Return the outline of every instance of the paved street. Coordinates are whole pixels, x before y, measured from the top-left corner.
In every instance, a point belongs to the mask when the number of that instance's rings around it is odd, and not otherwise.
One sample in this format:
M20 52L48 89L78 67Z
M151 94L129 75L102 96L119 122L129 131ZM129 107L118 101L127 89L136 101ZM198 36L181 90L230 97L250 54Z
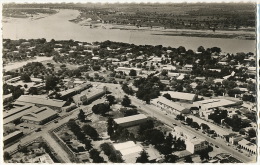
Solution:
M144 104L141 100L139 100L132 96L130 96L131 100L132 100L132 104L136 105L138 107L140 106L142 110L154 117L173 128L174 128L172 124L173 123L177 124L177 125L182 127L185 130L191 132L196 135L200 138L205 139L210 143L213 143L214 145L218 145L219 147L223 149L224 153L228 153L232 155L243 162L252 162L252 157L250 158L243 153L241 153L231 147L227 146L225 141L222 139L216 138L218 139L213 139L204 134L200 131L198 131L188 126L183 125L178 121L173 118L176 118L172 115L165 115L165 113L161 111L158 110L155 106L151 105Z
M238 159L244 162L252 162L252 160L256 160L256 159L252 157L248 157L245 153L241 153L231 147L226 145L226 142L222 139L216 138L218 139L213 139L204 134L200 131L198 131L188 126L182 125L179 121L175 120L175 116L169 114L165 116L165 112L158 110L158 108L152 105L146 104L142 101L133 96L128 96L131 100L133 105L134 105L151 116L161 121L170 127L173 128L172 122L173 123L174 123L179 126L180 126L185 130L191 132L200 138L205 139L210 143L217 145L222 149L224 153L228 153L232 155ZM54 149L57 154L65 161L63 162L70 162L67 153L63 151L59 144L53 139L51 137L48 133L48 131L61 125L67 122L69 119L77 117L78 111L79 110L75 110L69 113L71 114L62 119L57 123L52 122L41 129L43 130L39 132L35 132L30 135L25 137L26 138L21 139L20 144L22 145L35 139L41 136L45 138L50 144ZM113 93L111 94L118 98L123 98L125 94L122 90L120 85L118 84L114 84L96 83L96 82L93 84L102 84L108 87L108 90ZM99 99L89 105L80 107L84 110L89 109L96 103L100 103L101 101ZM15 144L5 149L5 151L9 151L8 152L12 151L16 149L18 144Z

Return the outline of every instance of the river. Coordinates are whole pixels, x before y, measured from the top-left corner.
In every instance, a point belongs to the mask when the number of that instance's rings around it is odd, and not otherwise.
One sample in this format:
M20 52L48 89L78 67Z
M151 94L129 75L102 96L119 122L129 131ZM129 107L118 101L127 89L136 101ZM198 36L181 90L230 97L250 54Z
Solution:
M56 14L47 16L43 18L39 19L23 18L3 18L3 38L7 38L15 40L20 39L30 39L45 38L48 40L54 39L57 40L67 40L72 39L78 41L83 41L90 42L110 40L113 41L131 43L139 45L159 45L175 47L183 46L187 49L191 49L195 51L200 46L207 48L216 46L221 48L223 52L233 53L242 52L255 52L255 41L253 40L232 39L220 38L190 37L186 36L177 36L157 35L153 35L159 33L151 30L127 30L96 28L91 28L88 26L81 26L78 24L68 21L69 20L74 19L79 15L79 11L75 10L71 10L63 9Z

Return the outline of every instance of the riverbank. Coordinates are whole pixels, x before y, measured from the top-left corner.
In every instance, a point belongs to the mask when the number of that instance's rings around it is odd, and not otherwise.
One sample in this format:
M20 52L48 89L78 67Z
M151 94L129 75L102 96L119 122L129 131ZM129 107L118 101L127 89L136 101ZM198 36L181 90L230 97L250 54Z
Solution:
M77 19L72 19L74 20L68 20L70 21L81 26L88 26L91 28L95 29L103 28L101 29L121 30L145 31L151 31L153 36L154 35L176 36L196 37L211 38L224 38L231 39L250 40L254 40L256 39L256 35L254 31L250 30L214 30L216 31L211 30L207 30L181 29L166 29L162 27L139 27L131 25L122 25L108 24L93 22L89 20L80 20L74 21Z
M36 20L26 19L17 19L13 21L3 22L3 38L16 40L23 39L29 39L46 38L47 42L52 39L59 40L69 40L71 39L83 42L100 42L108 40L117 42L121 42L139 45L158 45L178 47L179 46L183 46L189 49L195 50L200 46L209 47L221 47L223 52L235 53L240 52L255 52L255 40L239 38L240 36L247 35L253 36L255 32L241 31L217 31L213 34L213 32L209 30L172 29L166 29L158 27L149 28L145 27L128 26L99 23L92 23L91 27L86 24L82 25L68 20L76 19L80 13L76 10L68 9L66 10L61 10L57 13L41 19ZM227 37L226 33L235 33L238 37L231 37ZM223 34L220 39L212 36L217 34Z

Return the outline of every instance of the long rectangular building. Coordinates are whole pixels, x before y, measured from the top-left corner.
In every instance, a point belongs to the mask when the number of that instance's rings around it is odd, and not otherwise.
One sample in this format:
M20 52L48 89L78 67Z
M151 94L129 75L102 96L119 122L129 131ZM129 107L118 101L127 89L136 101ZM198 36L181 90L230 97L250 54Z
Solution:
M39 108L33 111L32 112L25 115L21 118L21 120L27 123L31 123L41 125L39 124L43 124L49 121L50 121L58 116L58 113L51 109L47 107L43 107Z
M143 123L147 121L147 117L143 114L140 114L136 115L125 117L114 119L114 122L120 126L125 127L129 127Z
M193 103L195 100L196 102L197 96L196 94L188 93L181 92L169 91L166 91L162 92L162 95L167 93L170 94L171 98L177 100L175 101L180 101L192 103Z
M56 110L61 110L61 108L65 106L66 102L66 101L54 99L50 99L45 97L46 96L38 95L21 95L16 101L14 104L18 103L19 105L19 102L26 103L34 104L41 107L44 106L46 106Z
M241 101L237 102L225 99L208 99L206 100L198 101L193 103L193 105L197 107L202 110L208 110L213 108L222 107L226 107L242 104L242 102Z
M91 87L91 84L87 83L84 83L80 85L73 88L62 91L60 93L62 99L67 99L68 97L72 97L72 96L81 92Z
M157 98L152 100L151 103L154 105L171 114L179 115L180 114L186 114L190 112L190 110L172 101L165 98L165 97L160 96Z
M179 126L175 126L177 127L174 127L174 131L171 133L177 138L179 138L185 141L186 146L186 150L192 153L192 154L198 151L200 151L206 149L208 146L208 142L204 139L199 138L197 137L193 134L187 131L186 131Z
M20 137L23 136L23 132L19 131L15 131L3 137L4 141L3 139L4 144L7 144L16 140Z
M105 94L106 94L107 88L106 86L99 86L101 87L92 88L81 92L81 93L76 95L72 97L73 99L73 100L77 106L89 103L102 96Z
M3 113L3 122L4 124L11 123L20 123L20 118L21 120L22 116L33 111L37 109L37 107L29 104L28 105L24 105L24 106L12 109Z

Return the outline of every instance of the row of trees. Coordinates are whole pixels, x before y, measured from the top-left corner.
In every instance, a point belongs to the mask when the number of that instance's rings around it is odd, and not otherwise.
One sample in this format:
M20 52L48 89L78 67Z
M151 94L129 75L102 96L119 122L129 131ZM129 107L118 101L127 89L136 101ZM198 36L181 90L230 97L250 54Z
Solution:
M157 77L153 76L149 76L146 78L140 78L136 80L135 80L133 84L138 88L138 91L136 93L137 98L138 98L147 102L148 103L150 103L150 100L156 98L160 95L160 91L165 89L165 84L161 83L160 79Z

